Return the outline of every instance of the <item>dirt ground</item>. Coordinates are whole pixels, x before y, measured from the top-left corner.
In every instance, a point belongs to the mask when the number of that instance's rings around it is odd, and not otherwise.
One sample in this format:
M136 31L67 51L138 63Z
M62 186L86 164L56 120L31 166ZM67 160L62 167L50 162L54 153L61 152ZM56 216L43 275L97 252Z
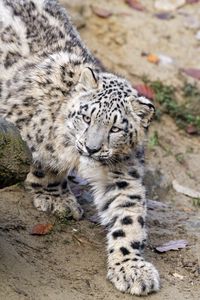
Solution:
M72 221L58 222L54 217L46 215L35 210L32 205L30 195L25 192L23 186L13 186L0 191L0 300L46 300L72 300L93 299L98 300L137 299L138 297L119 293L106 279L105 231L100 226L91 222L90 218L95 212L86 191L80 199L85 211L85 217L79 222ZM159 144L148 148L148 160L146 180L149 192L149 198L160 202L149 202L148 219L149 241L145 253L146 258L155 264L160 273L161 279L161 289L159 293L148 296L149 299L160 300L174 299L178 300L193 299L200 299L200 208L194 205L194 200L175 191L172 187L172 182L175 178L180 184L200 191L200 138L189 135L177 128L174 121L166 115L159 122L154 122L149 133L149 139L157 131L159 138ZM172 18L163 21L155 16L154 0L141 1L149 11L141 12L131 9L122 1L117 0L87 1L68 1L60 1L68 8L78 28L83 39L88 46L107 68L125 76L134 84L141 81L141 77L145 75L152 80L159 79L166 83L178 86L186 80L191 81L190 77L186 79L180 72L178 68L195 67L200 67L199 53L200 47L199 41L195 37L196 32L200 27L191 26L190 18L200 19L200 4L186 5L171 13ZM188 246L178 251L172 251L160 254L155 251L156 246L174 239L183 239L188 241ZM175 64L169 65L157 65L149 63L141 53L151 53L164 54L173 58ZM31 227L38 223L54 223L54 229L50 234L43 236L30 236ZM114 14L108 18L100 18L91 11L91 4L107 9Z

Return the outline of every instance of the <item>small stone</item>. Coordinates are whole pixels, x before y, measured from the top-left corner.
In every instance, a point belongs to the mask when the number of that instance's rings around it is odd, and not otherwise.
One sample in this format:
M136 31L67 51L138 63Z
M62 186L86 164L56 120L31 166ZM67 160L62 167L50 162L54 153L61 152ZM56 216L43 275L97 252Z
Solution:
M164 11L173 11L182 6L186 3L186 0L158 0L156 1L155 2L155 7L157 10Z
M163 65L170 65L174 64L174 60L169 56L162 54L158 54L159 59L159 63Z
M182 280L184 279L184 276L180 274L176 273L173 273L173 275L174 277L179 279Z
M191 124L189 124L186 128L186 132L189 134L197 134L198 132L198 131L197 127Z
M197 16L193 16L189 15L190 16L186 16L184 20L184 26L189 29L196 29L200 28L200 21L198 17Z
M196 34L196 39L199 40L200 40L200 29Z

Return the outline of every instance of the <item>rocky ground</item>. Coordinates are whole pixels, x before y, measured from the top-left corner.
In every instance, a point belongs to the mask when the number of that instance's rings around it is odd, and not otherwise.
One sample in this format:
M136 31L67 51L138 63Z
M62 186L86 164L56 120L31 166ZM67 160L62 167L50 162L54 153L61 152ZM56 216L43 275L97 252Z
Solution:
M90 217L96 211L89 205L90 197L84 191L84 199L80 199L85 211L85 217L79 222L62 220L58 221L54 217L45 215L35 210L32 205L30 195L19 185L0 190L0 299L11 300L23 299L42 300L48 299L57 300L77 300L88 299L107 300L122 299L126 300L138 298L130 295L123 295L119 292L105 279L106 273L105 234L103 228L91 222ZM161 291L157 294L150 295L148 299L163 300L173 299L180 300L190 299L199 300L200 290L200 217L199 199L193 199L175 191L172 185L173 179L183 186L200 191L199 175L200 171L200 140L198 135L192 135L177 127L175 119L166 114L162 114L160 121L154 121L149 134L149 140L147 152L147 174L146 179L150 198L159 202L149 202L148 219L149 241L145 256L156 265L160 273L161 279ZM196 36L200 26L200 3L185 5L175 10L161 16L154 16L159 12L155 9L153 0L139 2L145 5L146 11L139 11L131 8L122 1L116 0L88 1L77 1L61 0L62 4L67 7L85 42L97 57L101 60L105 67L126 77L135 85L142 82L146 78L152 81L160 79L163 83L179 89L188 83L198 86L198 82L182 73L181 68L200 68L199 53L200 43ZM160 254L155 251L155 247L171 240L181 239L187 240L189 245L185 248ZM43 236L36 236L30 235L31 228L38 223L50 223L54 225L53 230L50 234ZM158 57L162 54L173 59L169 64L161 62L156 64L148 61L147 56L151 52ZM96 8L103 8L112 15L108 17L99 17ZM82 189L75 188L77 193L81 194ZM177 97L178 101L183 101L181 97Z

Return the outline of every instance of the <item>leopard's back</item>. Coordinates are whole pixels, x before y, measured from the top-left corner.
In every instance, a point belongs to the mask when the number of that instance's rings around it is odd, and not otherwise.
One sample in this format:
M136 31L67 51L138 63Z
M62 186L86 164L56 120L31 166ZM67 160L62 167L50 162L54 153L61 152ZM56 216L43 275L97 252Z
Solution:
M82 57L85 62L93 60L92 56L81 41L78 33L71 23L65 10L58 4L56 0L33 0L29 1L25 0L0 0L0 80L8 79L13 76L13 72L20 68L22 64L34 62L39 59L45 57L50 54L62 52L62 51Z

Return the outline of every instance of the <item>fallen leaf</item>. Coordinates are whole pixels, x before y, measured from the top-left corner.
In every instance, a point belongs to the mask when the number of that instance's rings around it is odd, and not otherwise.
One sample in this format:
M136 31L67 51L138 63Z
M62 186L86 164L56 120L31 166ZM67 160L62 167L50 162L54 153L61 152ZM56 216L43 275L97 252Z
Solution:
M141 95L151 100L153 100L155 95L153 90L152 89L152 88L147 85L143 84L138 84L133 87L138 91L138 93Z
M132 8L139 11L144 11L145 9L145 7L137 0L125 0L126 3Z
M185 240L173 240L171 241L170 241L162 245L155 248L157 251L161 253L166 252L172 250L178 250L184 248L188 245L188 242Z
M185 73L185 74L194 78L198 80L200 80L200 69L191 68L185 69L184 68L180 70Z
M148 56L147 54L147 61L154 64L158 64L159 62L159 57L157 55L153 54L149 54Z
M180 185L176 180L173 180L172 183L173 188L178 192L186 195L187 196L191 197L192 198L200 198L200 192L192 189L188 187Z
M111 16L112 16L112 12L109 11L103 8L95 6L92 5L91 7L94 14L98 16L99 17L103 18L107 18Z
M189 124L186 128L186 132L189 134L197 134L198 132L198 131L197 127L191 124Z
M31 235L45 235L47 234L52 230L53 226L52 224L37 224L35 225L34 225L30 232Z

